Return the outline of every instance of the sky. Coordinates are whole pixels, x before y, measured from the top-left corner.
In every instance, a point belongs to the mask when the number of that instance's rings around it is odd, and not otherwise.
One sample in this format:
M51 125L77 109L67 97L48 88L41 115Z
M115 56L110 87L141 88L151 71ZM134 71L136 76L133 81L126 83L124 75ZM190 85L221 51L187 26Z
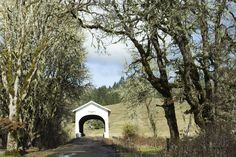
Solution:
M104 42L106 43L106 49L105 51L102 47L99 51L96 43L92 38L91 34L90 33L86 33L85 43L84 46L87 53L87 60L86 65L88 68L90 76L90 80L92 84L96 87L107 86L107 87L111 86L115 83L113 82L117 82L120 80L121 76L124 76L124 71L126 63L130 63L131 58L129 53L128 52L128 48L125 44L120 42L115 44L112 44L112 40L111 38L107 38Z

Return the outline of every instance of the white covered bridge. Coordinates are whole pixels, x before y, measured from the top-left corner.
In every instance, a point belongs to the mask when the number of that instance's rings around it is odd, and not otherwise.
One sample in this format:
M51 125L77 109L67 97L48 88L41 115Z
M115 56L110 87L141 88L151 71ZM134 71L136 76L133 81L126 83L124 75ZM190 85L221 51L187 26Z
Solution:
M84 132L84 124L87 120L94 119L101 120L104 124L104 132L103 137L105 138L109 138L109 116L111 111L107 108L93 101L91 101L87 103L73 110L73 111L75 114L75 133L76 137L81 137L85 135Z

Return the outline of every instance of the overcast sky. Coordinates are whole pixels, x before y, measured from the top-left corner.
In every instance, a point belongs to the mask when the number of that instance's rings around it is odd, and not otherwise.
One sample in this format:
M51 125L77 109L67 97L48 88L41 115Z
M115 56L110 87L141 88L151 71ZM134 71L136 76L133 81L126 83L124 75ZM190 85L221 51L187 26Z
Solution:
M98 51L97 46L94 47L92 44L92 38L91 34L87 33L86 34L86 38L84 47L88 53L87 58L87 62L86 64L89 70L90 74L90 80L96 87L100 87L104 85L108 87L108 86L112 86L114 83L119 81L121 76L123 76L124 68L127 62L130 62L130 56L128 52L128 47L123 43L112 44L110 39L106 39L106 51L108 53L104 54L105 50L101 49ZM93 41L94 45L96 45L95 41L94 43Z

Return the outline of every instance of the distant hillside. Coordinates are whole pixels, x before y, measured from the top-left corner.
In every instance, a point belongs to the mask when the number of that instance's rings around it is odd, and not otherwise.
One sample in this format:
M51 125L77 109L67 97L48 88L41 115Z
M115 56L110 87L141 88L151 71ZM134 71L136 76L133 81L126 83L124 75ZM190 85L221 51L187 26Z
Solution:
M145 105L139 105L135 107L134 106L130 108L127 104L120 103L118 104L111 105L105 106L111 110L110 121L110 136L122 136L122 129L125 124L129 124L130 123L136 125L137 127L138 134L144 136L153 136L150 123L148 119L147 112ZM156 107L156 103L157 104L161 105L163 103L161 99L155 99L150 105L150 106L155 117L157 129L157 135L160 136L165 137L169 136L169 132L163 109L160 107ZM178 124L180 132L181 133L187 128L189 121L189 119L190 115L184 115L186 114L182 113L188 109L188 105L184 103L182 104L176 103L175 108L176 108L176 112ZM85 126L85 134L88 136L102 136L103 130L103 129L94 130L90 130L89 128ZM194 121L192 118L192 125L190 129L190 134L194 134L196 130L197 130L195 124L194 126ZM70 126L71 130L71 132L74 137L74 130L73 126Z

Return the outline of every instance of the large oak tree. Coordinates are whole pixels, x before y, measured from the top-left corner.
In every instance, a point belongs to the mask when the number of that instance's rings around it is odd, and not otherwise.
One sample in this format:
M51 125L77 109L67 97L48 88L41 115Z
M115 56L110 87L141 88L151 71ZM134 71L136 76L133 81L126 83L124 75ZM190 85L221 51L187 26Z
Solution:
M165 1L159 0L125 0L121 1L117 0L95 1L80 1L72 2L71 14L75 17L84 28L94 29L98 29L102 31L108 36L115 36L132 44L136 49L136 56L132 64L141 64L142 68L138 70L143 73L143 77L147 79L150 83L165 99L163 106L170 132L171 139L174 141L179 138L177 123L174 106L174 100L172 92L173 87L178 87L183 89L183 99L187 101L191 108L187 113L194 113L194 118L197 125L203 129L216 120L218 103L222 97L221 88L224 84L220 74L225 67L231 71L235 71L235 10L235 1L222 0L218 1L196 0L186 0L182 1L176 0L169 0ZM227 93L227 95L232 95L232 93ZM78 6L87 6L82 8Z

